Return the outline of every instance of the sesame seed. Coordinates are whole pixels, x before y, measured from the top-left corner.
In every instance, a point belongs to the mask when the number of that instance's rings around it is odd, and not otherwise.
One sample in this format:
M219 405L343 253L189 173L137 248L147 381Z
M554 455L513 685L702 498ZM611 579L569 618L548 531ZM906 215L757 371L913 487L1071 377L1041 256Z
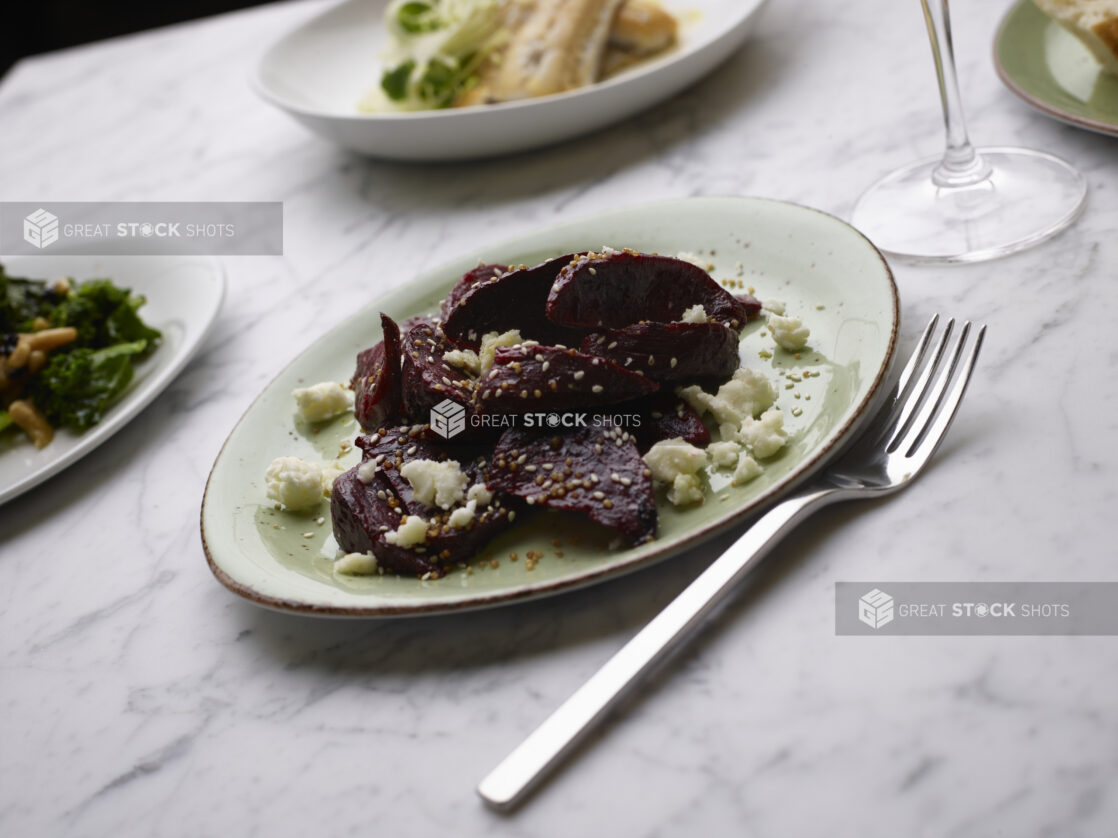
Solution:
M602 393L604 389L602 385L596 384L592 386L592 392L596 394Z

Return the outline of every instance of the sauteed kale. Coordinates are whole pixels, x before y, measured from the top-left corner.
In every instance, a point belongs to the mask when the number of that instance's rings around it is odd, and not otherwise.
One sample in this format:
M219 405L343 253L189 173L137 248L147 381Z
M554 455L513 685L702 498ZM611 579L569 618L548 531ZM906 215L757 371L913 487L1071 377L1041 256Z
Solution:
M0 265L0 433L13 424L22 427L40 447L50 442L54 426L83 431L99 422L108 406L119 397L134 377L134 364L150 356L160 344L162 333L144 323L138 313L146 299L114 284L110 279L95 279L79 283L68 279L51 281L12 277Z

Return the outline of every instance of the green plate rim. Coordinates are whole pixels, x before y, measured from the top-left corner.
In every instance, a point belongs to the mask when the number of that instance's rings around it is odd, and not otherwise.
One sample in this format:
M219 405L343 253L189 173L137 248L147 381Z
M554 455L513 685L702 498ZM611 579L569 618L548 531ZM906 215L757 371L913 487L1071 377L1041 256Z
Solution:
M1031 58L1044 54L1045 46L1042 38L1023 51L1019 42L1013 50L1009 40L1027 27L1041 27L1038 32L1042 32L1050 25L1060 25L1043 13L1032 0L1020 0L1004 14L994 38L993 55L995 69L1002 83L1025 103L1047 116L1074 126L1111 136L1118 136L1118 112L1110 115L1068 96L1058 103L1051 94L1026 78L1015 66L1021 62L1011 52L1020 51ZM1059 85L1045 68L1041 74L1049 78L1054 86ZM1118 90L1118 79L1106 79L1104 83L1113 84ZM1026 37L1034 37L1033 33L1025 32Z

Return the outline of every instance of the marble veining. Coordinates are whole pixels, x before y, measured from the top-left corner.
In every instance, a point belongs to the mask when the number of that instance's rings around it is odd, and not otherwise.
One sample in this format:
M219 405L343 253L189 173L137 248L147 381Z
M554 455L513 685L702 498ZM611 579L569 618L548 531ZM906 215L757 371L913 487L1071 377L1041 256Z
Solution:
M1068 158L1088 177L1091 202L1078 225L1045 245L998 262L961 268L894 265L903 304L903 350L933 311L987 321L990 335L971 393L934 467L908 492L884 502L826 510L789 538L736 603L519 813L501 818L479 804L475 782L681 589L729 539L623 579L558 598L481 613L389 622L324 622L263 611L230 595L209 575L198 538L198 510L208 470L232 425L275 372L355 306L453 256L485 253L487 243L592 212L670 196L744 194L786 199L846 216L863 187L894 166L940 150L942 128L930 59L916 0L835 5L801 0L768 3L747 46L695 88L623 124L550 149L466 165L388 165L333 149L255 98L244 79L266 44L324 6L319 1L283 3L22 61L0 85L0 200L283 200L287 247L284 258L228 258L229 298L206 347L160 398L91 456L0 510L0 831L3 836L551 835L740 836L1113 836L1118 830L1118 642L1113 638L836 638L832 597L836 580L1115 580L1112 526L1118 458L1118 292L1118 142L1035 114L1000 85L990 61L991 40L1006 3L956 3L956 49L972 135L978 143L1025 143Z

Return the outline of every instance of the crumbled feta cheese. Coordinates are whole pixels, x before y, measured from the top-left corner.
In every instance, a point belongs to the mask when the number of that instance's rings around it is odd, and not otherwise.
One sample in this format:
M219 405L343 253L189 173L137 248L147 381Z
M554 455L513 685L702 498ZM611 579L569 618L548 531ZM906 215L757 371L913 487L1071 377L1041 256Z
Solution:
M474 376L478 375L481 371L481 363L478 354L472 350L466 349L464 350L452 350L444 353L443 358L445 362Z
M448 517L449 526L459 529L463 529L467 527L473 519L475 515L477 504L476 500L469 500L465 506L456 508Z
M364 461L358 466L357 475L358 479L366 485L372 482L380 465L381 459L380 457Z
M479 374L483 375L490 370L494 362L495 350L500 347L513 346L526 343L518 330L511 330L503 333L490 332L482 336L480 348L478 352L479 364Z
M335 561L333 567L334 573L348 575L370 575L376 572L378 565L376 558L372 553L348 553Z
M468 501L476 501L477 507L485 507L489 505L492 499L492 492L488 490L484 484L479 483L470 487L466 495Z
M804 325L800 318L782 316L772 313L768 318L768 325L774 341L783 348L790 351L798 351L806 346L810 331L808 327Z
M660 441L653 445L644 456L643 460L650 470L654 479L666 483L672 483L679 474L693 475L707 465L707 455L705 451L678 438Z
M403 518L398 528L385 534L385 539L387 543L406 548L426 542L428 523L425 519L415 515L408 515Z
M275 459L268 467L265 474L267 496L292 511L309 509L321 502L324 496L323 470L320 465L292 456L286 456Z
M736 442L730 441L723 441L709 444L707 448L707 452L713 464L718 468L733 468L737 464L741 450L740 446Z
M322 489L326 497L332 496L332 486L337 477L347 470L343 464L335 460L324 463L321 467L322 475Z
M697 304L686 309L681 316L680 322L689 323L704 323L708 322L708 316L702 304Z
M743 421L737 437L738 441L749 448L757 458L763 459L773 456L785 445L787 438L783 428L783 412L777 408L770 408L757 419L749 418Z
M783 301L778 299L766 300L762 305L763 309L771 314L780 315L784 315L786 311L786 303Z
M776 389L767 377L750 369L740 368L734 372L731 379L722 385L714 396L695 385L682 388L677 393L702 415L710 411L719 424L739 424L746 418L751 418L772 405L776 399Z
M761 474L763 470L761 466L750 456L743 452L739 457L738 462L732 477L732 484L736 486L750 482Z
M308 422L321 422L347 412L353 408L353 392L338 382L320 382L308 388L295 389L292 394L296 402L298 412L302 419Z
M399 472L413 487L416 500L429 506L434 505L444 509L450 509L465 498L465 490L470 478L461 471L459 464L455 460L438 461L423 459L409 461L399 468Z
M698 476L694 474L678 474L674 479L667 493L668 500L675 506L683 506L704 502L704 492L702 484Z

